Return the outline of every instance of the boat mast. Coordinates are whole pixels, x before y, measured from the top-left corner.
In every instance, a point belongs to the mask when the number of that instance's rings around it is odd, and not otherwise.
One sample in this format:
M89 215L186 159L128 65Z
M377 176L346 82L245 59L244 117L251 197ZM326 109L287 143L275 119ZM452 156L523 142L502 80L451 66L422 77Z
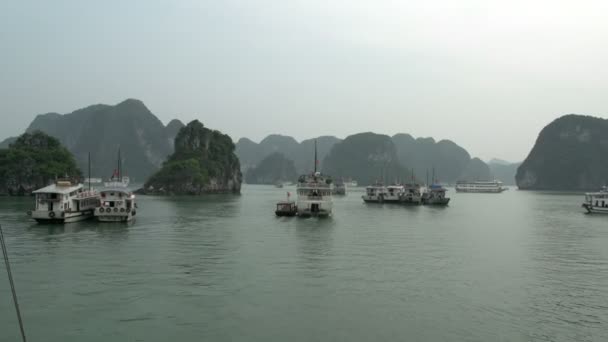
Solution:
M91 189L91 155L89 151L88 156L88 186L89 192Z
M118 155L118 180L120 181L122 179L121 174L121 151L119 146Z
M318 173L317 172L317 165L318 161L317 156L317 141L315 138L315 142L314 161L314 174Z

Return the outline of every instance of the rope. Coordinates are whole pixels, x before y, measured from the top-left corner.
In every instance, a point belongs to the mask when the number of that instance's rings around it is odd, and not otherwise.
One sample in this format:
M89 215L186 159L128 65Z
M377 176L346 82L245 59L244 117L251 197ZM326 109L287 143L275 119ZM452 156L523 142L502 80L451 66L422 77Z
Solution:
M20 311L15 287L10 266L8 254L2 229L0 224L0 244L2 248L4 260L5 261L7 273L11 288L13 299L18 320L21 334L23 342L26 342L26 338L22 319Z

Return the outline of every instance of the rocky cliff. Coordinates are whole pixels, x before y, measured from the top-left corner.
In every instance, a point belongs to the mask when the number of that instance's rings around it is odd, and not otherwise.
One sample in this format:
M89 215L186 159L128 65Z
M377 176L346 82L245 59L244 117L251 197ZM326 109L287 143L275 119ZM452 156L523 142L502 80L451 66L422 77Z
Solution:
M173 152L173 141L177 132L184 125L177 120L173 120L166 128L162 123L140 100L128 99L114 106L99 104L80 109L68 114L51 113L38 115L28 127L27 132L32 132L38 130L56 138L75 156L78 166L83 170L87 168L88 158L88 153L91 152L92 168L92 176L106 178L111 176L117 162L117 153L119 146L122 152L124 172L134 180L143 182L146 178L159 168L168 155Z
M239 161L234 152L235 146L230 137L218 131L207 129L197 119L180 129L175 139L175 151L163 165L161 169L152 176L144 185L143 192L150 194L178 194L198 195L208 193L240 193L242 178Z
M517 170L516 179L519 189L548 190L597 190L602 186L608 184L608 126L608 120L587 116L570 114L559 118L548 125L541 131L533 148L527 158Z
M298 177L294 163L291 159L286 158L283 154L276 152L264 158L256 167L248 169L245 178L247 184L276 184L277 182L296 181L297 177Z
M324 159L322 169L323 173L331 176L335 179L340 178L351 178L355 179L362 185L371 184L377 181L383 181L386 183L391 183L404 179L407 175L407 171L399 162L395 145L389 136L372 133L361 133L347 137L344 141L334 145L331 151Z

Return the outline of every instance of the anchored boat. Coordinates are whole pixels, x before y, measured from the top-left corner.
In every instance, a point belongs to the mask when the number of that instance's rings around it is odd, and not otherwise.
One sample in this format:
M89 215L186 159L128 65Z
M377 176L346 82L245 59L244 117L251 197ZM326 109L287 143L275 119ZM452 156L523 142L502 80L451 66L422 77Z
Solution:
M93 190L85 190L82 184L73 184L69 181L57 181L56 183L32 192L35 196L35 209L28 213L39 223L70 223L84 220L92 217L95 209L99 204L99 194Z
M507 190L500 181L495 180L493 181L476 181L472 182L462 181L457 182L455 188L457 192L480 193L500 193Z
M137 206L135 200L135 195L125 187L123 188L105 189L100 192L100 206L95 210L94 215L99 222L129 222L135 218Z
M315 140L315 158L314 172L309 175L303 175L299 177L297 187L297 200L296 204L298 216L305 217L315 216L320 217L326 217L331 215L333 208L332 191L331 187L332 183L332 179L324 175L317 171L317 166L318 162L317 155L317 145Z
M428 205L434 205L445 206L450 202L450 198L446 197L447 189L442 186L443 185L437 184L432 184L423 195L422 200L423 204Z
M384 202L384 199L387 193L387 189L384 185L380 183L375 183L377 184L371 185L366 187L366 194L362 196L363 201L367 203L380 203Z
M422 204L422 197L423 189L421 185L416 183L409 183L404 185L404 193L400 200L403 204L412 205L418 205Z
M597 213L608 214L608 189L605 185L599 192L589 193L585 193L585 201L581 206L586 209L589 214L593 213Z

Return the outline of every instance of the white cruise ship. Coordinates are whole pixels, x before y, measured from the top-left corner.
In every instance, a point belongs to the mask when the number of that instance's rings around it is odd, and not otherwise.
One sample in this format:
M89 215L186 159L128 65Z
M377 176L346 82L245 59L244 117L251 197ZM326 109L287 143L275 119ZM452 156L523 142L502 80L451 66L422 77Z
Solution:
M381 203L384 201L384 197L386 196L387 191L386 187L382 184L381 183L377 183L373 185L371 185L366 187L366 194L362 196L363 201L367 203Z
M297 215L301 217L308 217L312 216L321 217L326 217L331 215L333 210L332 189L332 182L331 178L323 175L317 171L317 148L315 139L315 164L313 173L308 175L303 175L299 177L297 185L297 199L296 203L297 211Z
M133 220L136 214L136 210L137 206L135 200L135 196L129 189L122 187L114 188L105 189L100 191L100 206L95 210L94 215L99 222L128 222Z
M56 183L40 189L33 192L36 199L34 211L28 212L34 220L40 223L67 223L81 221L92 217L96 207L99 205L99 194L93 190L85 190L82 184L73 184L69 181L58 181Z
M585 200L581 207L586 209L589 214L596 213L608 214L608 187L603 187L599 192L589 193L585 193Z
M495 180L493 181L476 181L472 182L462 181L458 181L455 188L457 192L482 193L500 193L507 190L500 181Z

